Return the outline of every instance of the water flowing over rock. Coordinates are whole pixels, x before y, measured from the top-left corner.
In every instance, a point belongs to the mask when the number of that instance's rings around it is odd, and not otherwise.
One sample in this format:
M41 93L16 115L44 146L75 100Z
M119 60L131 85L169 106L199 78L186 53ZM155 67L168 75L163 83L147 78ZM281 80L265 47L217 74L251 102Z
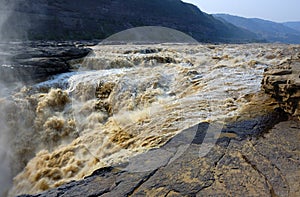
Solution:
M264 78L262 83L262 87L265 91L265 92L269 94L278 101L281 107L288 113L293 116L300 118L300 53L298 56L290 58L286 60L279 65L268 68L264 74Z
M162 166L149 171L137 172L125 171L127 163L122 166L114 166L100 169L96 171L91 175L79 181L74 181L55 189L36 195L24 195L21 197L83 196L172 196L213 196L226 194L230 196L296 196L300 195L299 184L300 173L299 150L300 127L299 122L289 121L280 123L267 133L262 133L268 124L265 120L269 120L269 126L271 126L282 120L282 114L277 113L263 117L258 117L254 120L246 122L256 124L256 130L264 136L259 138L251 137L241 141L231 137L234 135L226 135L227 132L232 132L231 129L224 128L224 136L219 139L217 143L204 158L200 156L201 145L210 146L210 144L201 144L201 137L208 127L208 123L203 123L195 126L197 129L197 136L183 155L171 162L167 162ZM175 136L173 140L159 149L175 151L179 149L180 142L189 135L193 128L190 128ZM161 155L155 154L157 158L150 158L144 157L142 162L147 163L154 159L164 159L165 155ZM239 131L245 128L245 121L234 125ZM227 128L231 128L230 124Z
M8 107L8 133L18 134L19 138L15 138L11 141L13 154L16 158L13 167L17 169L10 195L30 194L34 196L83 196L116 196L167 195L191 196L196 195L211 196L228 192L231 196L297 196L299 179L299 121L279 122L288 120L288 115L280 108L280 104L275 99L261 91L264 69L284 61L299 50L297 46L277 45L178 45L170 44L148 45L128 45L101 45L93 47L93 51L82 63L79 70L55 76L50 80L25 88L8 99L13 107ZM7 102L8 98L3 98L3 102Z

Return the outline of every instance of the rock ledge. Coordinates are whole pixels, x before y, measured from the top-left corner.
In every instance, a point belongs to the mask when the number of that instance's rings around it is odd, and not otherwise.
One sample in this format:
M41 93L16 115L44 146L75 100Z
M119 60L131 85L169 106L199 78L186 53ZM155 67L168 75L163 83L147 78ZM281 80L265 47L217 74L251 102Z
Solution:
M262 84L262 88L266 91L265 92L269 94L278 101L281 108L286 112L293 116L300 118L300 57L298 57L289 59L285 61L279 65L266 69L264 77Z

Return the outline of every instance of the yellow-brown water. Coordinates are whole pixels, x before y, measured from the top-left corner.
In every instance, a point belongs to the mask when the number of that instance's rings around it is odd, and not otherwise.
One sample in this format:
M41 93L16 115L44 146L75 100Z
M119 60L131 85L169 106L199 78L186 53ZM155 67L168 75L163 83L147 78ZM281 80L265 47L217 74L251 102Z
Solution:
M250 101L249 97L260 91L260 85L264 69L270 65L277 64L283 61L291 55L297 53L299 46L277 45L173 45L102 45L95 47L93 52L83 63L78 72L65 74L58 76L52 80L30 87L25 87L19 93L0 99L1 107L5 113L5 129L8 135L10 157L12 172L15 176L13 186L10 190L10 195L37 193L89 175L95 170L99 168L123 162L135 155L160 146L182 130L202 121L233 121L244 114Z

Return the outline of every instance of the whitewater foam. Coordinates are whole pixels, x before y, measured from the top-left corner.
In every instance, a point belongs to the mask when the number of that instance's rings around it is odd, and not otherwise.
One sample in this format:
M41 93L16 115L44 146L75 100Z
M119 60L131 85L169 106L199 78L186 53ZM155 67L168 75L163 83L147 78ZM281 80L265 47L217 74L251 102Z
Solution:
M251 101L246 98L259 92L263 71L268 65L279 62L285 57L281 55L288 46L282 45L138 45L102 45L94 48L93 54L87 58L82 66L82 71L68 73L56 76L51 80L35 85L36 91L31 90L35 87L30 87L15 95L13 102L16 110L25 109L27 113L15 114L12 118L17 120L18 128L12 127L20 139L16 139L15 143L20 145L12 151L20 160L25 162L23 169L14 179L14 185L9 195L40 192L89 175L98 168L112 165L126 161L133 156L153 148L159 147L179 132L202 121L225 121L236 120L239 115L244 113L245 107ZM273 52L275 49L277 56L271 59L265 55ZM149 49L153 49L150 54L144 52ZM19 115L26 120L21 123ZM16 154L21 150L27 154ZM26 123L27 127L19 126ZM33 146L38 142L39 146Z

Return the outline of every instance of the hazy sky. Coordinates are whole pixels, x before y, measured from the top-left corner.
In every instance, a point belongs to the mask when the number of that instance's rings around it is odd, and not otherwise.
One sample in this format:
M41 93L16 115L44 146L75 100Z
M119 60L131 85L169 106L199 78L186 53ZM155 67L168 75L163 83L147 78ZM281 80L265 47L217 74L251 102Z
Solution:
M210 14L217 13L224 13L246 17L254 18L260 18L277 22L296 21L300 21L300 0L183 0L181 1L192 3L196 5L203 11Z

